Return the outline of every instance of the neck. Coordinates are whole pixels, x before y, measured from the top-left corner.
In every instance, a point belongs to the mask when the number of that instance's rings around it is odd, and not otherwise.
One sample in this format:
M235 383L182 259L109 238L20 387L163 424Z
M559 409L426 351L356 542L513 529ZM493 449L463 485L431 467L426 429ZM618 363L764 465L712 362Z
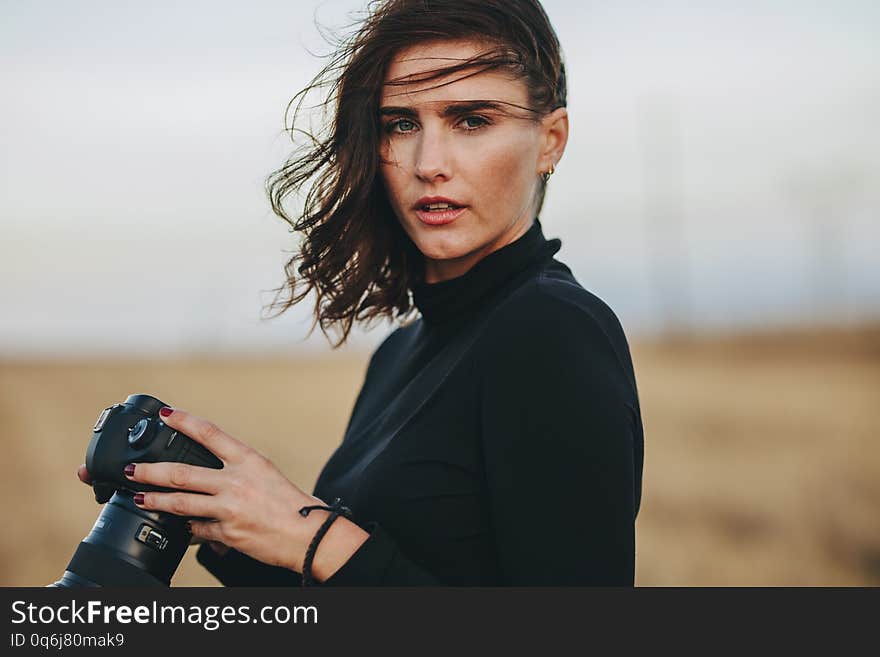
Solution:
M441 282L462 276L481 260L493 252L517 240L529 230L533 224L534 220L532 216L528 215L525 220L520 219L494 241L476 250L457 258L443 259L425 258L424 275L424 282L430 284Z

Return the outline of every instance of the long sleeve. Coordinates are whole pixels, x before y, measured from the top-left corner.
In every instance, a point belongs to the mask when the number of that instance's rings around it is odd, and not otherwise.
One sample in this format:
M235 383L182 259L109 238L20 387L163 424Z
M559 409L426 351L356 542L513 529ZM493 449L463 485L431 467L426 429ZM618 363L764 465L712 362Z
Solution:
M364 529L370 532L370 536L352 557L334 574L318 586L441 586L442 582L403 555L392 538L375 522L364 523ZM197 560L225 586L301 586L302 579L299 573L265 564L235 550L231 550L224 556L219 555L207 545L201 545L197 553Z
M505 332L492 332L491 341L484 341L485 357L481 407L484 456L491 509L502 578L507 585L543 585L632 586L634 581L635 540L634 522L640 500L642 431L629 351L616 318L596 297L575 289L529 295L522 303L511 304L496 321L516 328Z
M196 557L199 563L203 566L225 586L242 586L246 587L273 586L299 586L302 580L300 574L287 569L262 563L232 548L224 555L219 555L207 544L201 544L198 549Z
M345 564L323 583L324 586L444 586L443 582L404 555L394 541L377 522L366 522L363 528L371 535Z

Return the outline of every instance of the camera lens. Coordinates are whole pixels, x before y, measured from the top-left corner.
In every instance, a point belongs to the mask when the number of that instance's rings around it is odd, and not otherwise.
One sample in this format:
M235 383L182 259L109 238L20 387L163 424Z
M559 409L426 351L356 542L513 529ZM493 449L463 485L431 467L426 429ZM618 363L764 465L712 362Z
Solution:
M151 438L151 432L148 432L149 426L149 419L143 418L136 423L129 431L128 441L131 446L135 448L142 448Z
M61 579L54 583L54 587L73 588L103 586L144 587L169 586L172 577L186 551L190 536L186 527L186 518L160 512L148 511L137 507L131 495L116 492L105 506L91 531L80 544L69 562Z

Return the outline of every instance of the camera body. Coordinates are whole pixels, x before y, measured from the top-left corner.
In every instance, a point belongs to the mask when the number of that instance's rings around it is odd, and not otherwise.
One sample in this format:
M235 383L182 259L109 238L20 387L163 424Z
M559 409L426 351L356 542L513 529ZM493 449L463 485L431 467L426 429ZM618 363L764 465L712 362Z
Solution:
M130 463L161 462L177 462L219 469L223 467L221 461L207 449L187 436L166 426L157 413L165 404L154 397L139 394L129 396L124 403L114 405L103 410L96 421L86 454L86 467L92 479L97 501L101 503L106 502L114 491L142 492L147 491L168 491L169 489L131 481L124 474L124 467Z
M196 441L164 424L157 412L167 404L149 395L129 395L125 402L104 409L96 421L86 454L86 463L97 502L106 504L91 531L80 544L61 578L52 586L65 587L125 586L168 586L188 546L190 537L185 517L143 509L134 504L133 497L136 492L174 490L131 481L123 473L128 463L161 462L178 462L222 470L223 462Z

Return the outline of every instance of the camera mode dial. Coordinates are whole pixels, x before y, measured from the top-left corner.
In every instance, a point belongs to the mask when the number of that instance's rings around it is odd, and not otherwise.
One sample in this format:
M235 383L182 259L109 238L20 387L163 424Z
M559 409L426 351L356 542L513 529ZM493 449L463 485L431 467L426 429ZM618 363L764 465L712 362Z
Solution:
M136 423L129 431L128 440L130 447L137 449L142 449L151 441L154 436L154 430L149 418L143 418Z

